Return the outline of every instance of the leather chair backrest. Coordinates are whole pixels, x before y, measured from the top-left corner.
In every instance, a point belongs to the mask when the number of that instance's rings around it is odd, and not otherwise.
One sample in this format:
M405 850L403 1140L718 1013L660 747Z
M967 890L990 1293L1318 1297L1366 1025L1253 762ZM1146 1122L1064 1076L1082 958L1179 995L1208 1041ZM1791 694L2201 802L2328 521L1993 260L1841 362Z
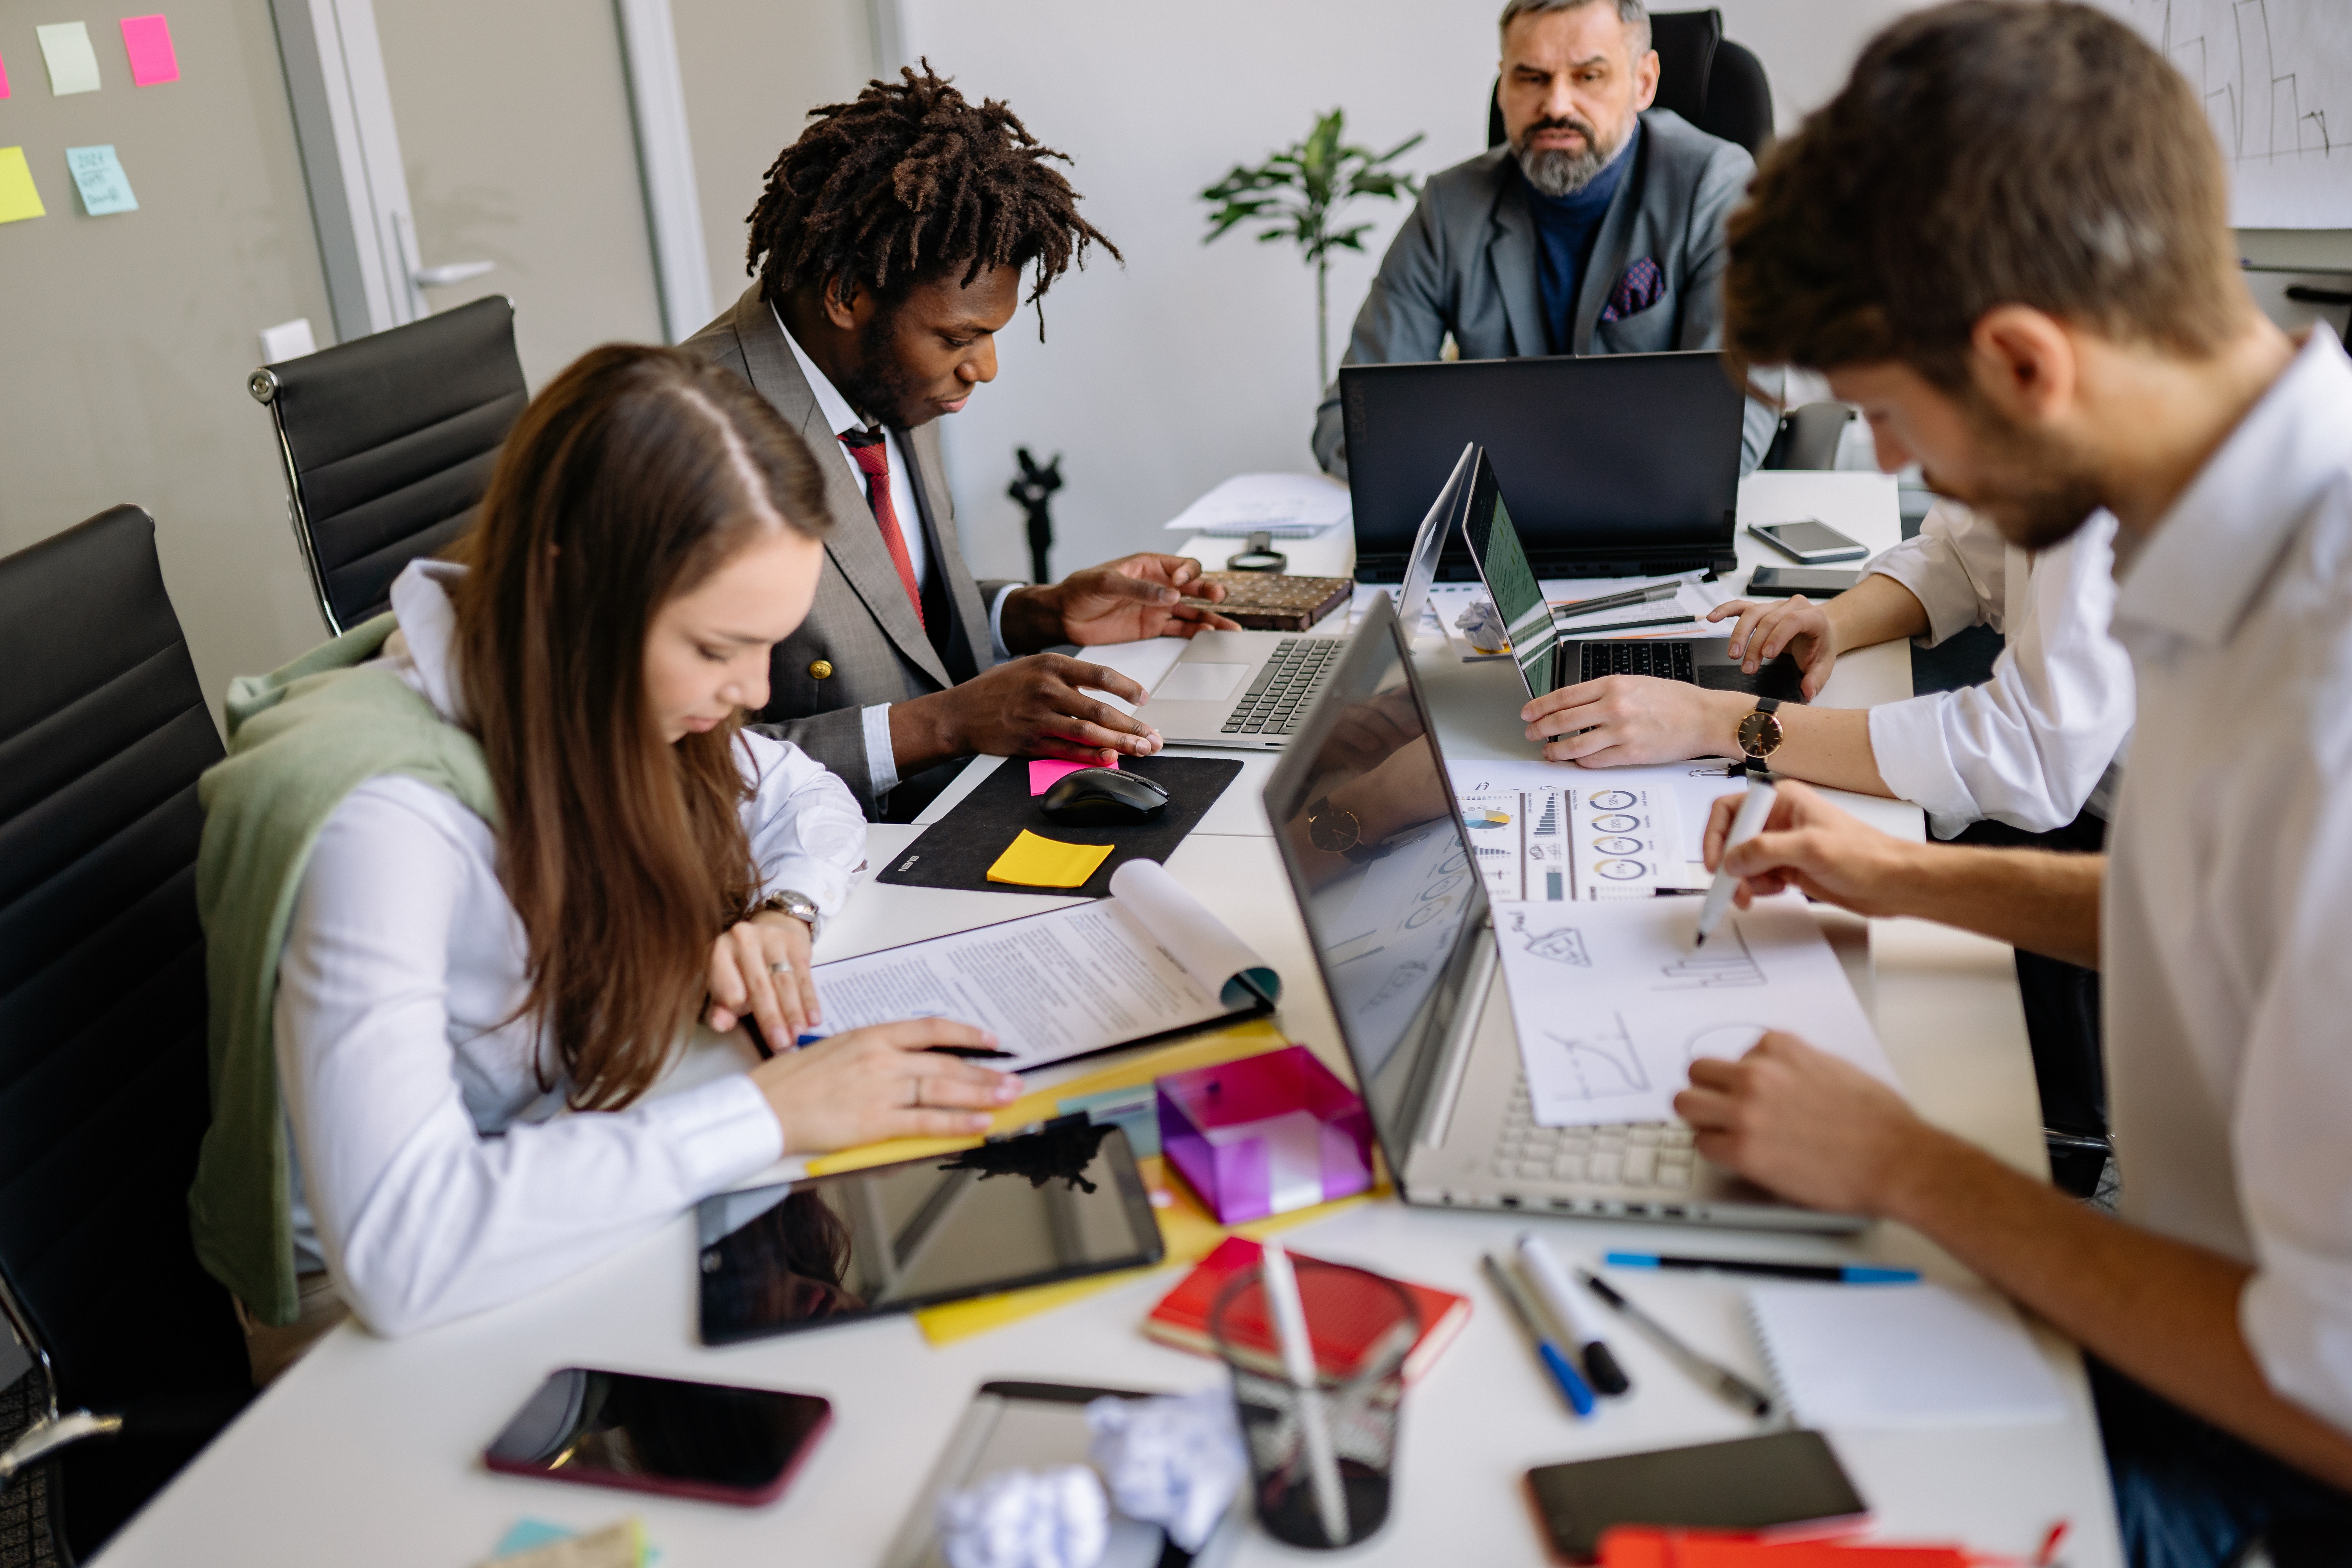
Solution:
M1758 156L1772 135L1772 109L1769 82L1756 56L1743 47L1724 38L1720 11L1710 8L1698 11L1652 13L1653 47L1660 56L1661 74L1654 107L1673 110L1704 132L1735 142ZM1498 146L1506 140L1498 82L1490 98L1487 146Z
M1784 414L1760 467L1769 469L1828 470L1833 468L1845 428L1856 414L1853 407L1841 401L1821 401L1801 405Z
M227 1294L194 1260L185 1200L209 1115L204 950L193 885L202 820L194 782L224 752L160 572L150 516L123 505L0 561L0 1270L50 1357L60 1405L122 1413L134 1423L122 1438L91 1440L67 1453L61 1484L68 1540L85 1555L150 1494L250 1394L248 1370Z
M296 506L296 522L331 631L344 630L385 608L391 583L410 561L441 550L463 533L488 486L498 451L529 396L514 343L511 302L495 296L254 373L250 387L273 411Z

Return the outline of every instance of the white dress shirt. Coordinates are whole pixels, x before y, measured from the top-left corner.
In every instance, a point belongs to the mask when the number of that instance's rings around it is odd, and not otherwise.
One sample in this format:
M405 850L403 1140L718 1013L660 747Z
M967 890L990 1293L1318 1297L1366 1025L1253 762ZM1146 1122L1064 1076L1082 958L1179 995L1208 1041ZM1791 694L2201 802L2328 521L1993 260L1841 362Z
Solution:
M1959 691L1929 693L1869 710L1869 734L1880 773L1895 795L1924 807L1936 836L1949 838L1978 819L1990 818L2034 833L2071 824L2086 805L2107 815L2106 781L2131 735L2134 693L2129 658L2107 630L2114 603L2112 515L2101 510L2070 540L2035 554L2008 544L1990 522L1955 502L1938 500L1916 535L1871 561L1864 572L1886 574L1914 593L1928 615L1930 647L1976 624L1988 624L2007 637L1990 681Z
M331 816L306 869L283 951L273 1021L281 1092L289 1121L298 1267L330 1268L338 1294L379 1332L404 1333L507 1301L569 1275L780 1156L781 1131L761 1092L740 1072L612 1112L566 1111L563 1082L541 1088L536 1024L512 1017L527 994L526 937L498 876L499 838L488 825L446 792L396 774L362 784ZM756 792L742 812L765 889L803 891L829 914L839 910L864 850L866 825L857 801L838 779L790 744L744 732L740 762ZM453 616L445 587L463 568L425 561L408 566L391 593L406 650L371 666L396 674L451 723L462 722L462 702L451 666Z
M835 433L837 452L871 506L871 484L837 437L871 428L797 342L771 302L772 315L816 401L825 423ZM912 486L908 461L895 430L881 426L887 458L891 501L908 555L914 579L919 586L926 583L930 567L928 542ZM889 703L869 705L862 710L868 772L876 796L887 795L899 781L887 717ZM1003 605L1014 585L1001 587L989 608L989 629L993 658L1000 662L1012 657L1000 634Z
M2114 626L2135 662L2139 697L2136 750L2112 825L2102 920L2109 1095L2126 1217L2163 1234L2222 1252L2255 1268L2238 1305L2241 1327L2273 1390L2352 1432L2352 965L2344 955L2352 923L2352 369L2333 334L2321 329L2210 460L2125 569Z

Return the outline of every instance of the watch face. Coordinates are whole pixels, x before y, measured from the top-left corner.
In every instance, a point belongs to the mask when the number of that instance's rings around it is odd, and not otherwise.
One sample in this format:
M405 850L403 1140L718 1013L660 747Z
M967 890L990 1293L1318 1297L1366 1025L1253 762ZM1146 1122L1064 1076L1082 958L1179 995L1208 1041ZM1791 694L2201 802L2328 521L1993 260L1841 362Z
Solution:
M1751 757L1767 757L1779 748L1782 738L1781 726L1776 715L1757 710L1743 717L1738 728L1737 737L1744 753Z
M1343 809L1328 807L1309 816L1308 834L1310 841L1316 847L1328 852L1342 853L1353 848L1360 842L1360 822L1353 814Z

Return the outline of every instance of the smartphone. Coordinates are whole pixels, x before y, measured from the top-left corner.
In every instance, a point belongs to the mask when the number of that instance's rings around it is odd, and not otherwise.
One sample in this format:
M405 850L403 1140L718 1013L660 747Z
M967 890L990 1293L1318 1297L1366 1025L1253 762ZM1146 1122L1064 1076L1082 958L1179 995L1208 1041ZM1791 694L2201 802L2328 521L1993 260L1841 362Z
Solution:
M779 1496L832 1418L830 1403L820 1396L573 1367L552 1373L490 1444L483 1458L493 1471L748 1506L768 1504Z
M1556 1554L1571 1563L1593 1562L1603 1532L1613 1526L1635 1524L1806 1535L1858 1527L1869 1512L1826 1442L1817 1431L1788 1430L1752 1437L1538 1468L1526 1475L1529 1490Z
M1748 531L1797 561L1806 564L1863 558L1869 553L1864 545L1814 518L1784 522L1750 524Z
M1858 571L1763 565L1754 568L1748 579L1748 594L1755 597L1786 596L1801 594L1815 601L1826 600L1857 585L1861 575Z

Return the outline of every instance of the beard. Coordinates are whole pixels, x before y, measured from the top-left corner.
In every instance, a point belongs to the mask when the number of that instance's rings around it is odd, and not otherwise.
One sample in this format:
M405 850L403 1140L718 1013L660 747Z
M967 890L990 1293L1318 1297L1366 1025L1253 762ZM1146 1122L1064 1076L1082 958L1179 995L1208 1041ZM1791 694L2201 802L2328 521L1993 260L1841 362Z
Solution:
M1969 505L1989 519L2008 542L2032 552L2047 549L2072 536L2105 502L2100 483L2074 452L2053 437L2015 424L1973 398L1969 414L1982 456L1970 494L1940 485L1933 474L1922 473L1931 489Z
M1631 132L1631 120L1613 141L1606 145L1591 123L1575 116L1545 118L1529 124L1512 143L1513 154L1525 178L1538 193L1557 200L1580 192L1617 156ZM1534 138L1542 132L1570 130L1584 138L1583 152L1534 148Z
M899 363L894 351L898 310L886 307L871 316L858 335L859 363L854 371L842 374L836 388L858 413L893 428L910 429L928 421L930 414L912 379Z

